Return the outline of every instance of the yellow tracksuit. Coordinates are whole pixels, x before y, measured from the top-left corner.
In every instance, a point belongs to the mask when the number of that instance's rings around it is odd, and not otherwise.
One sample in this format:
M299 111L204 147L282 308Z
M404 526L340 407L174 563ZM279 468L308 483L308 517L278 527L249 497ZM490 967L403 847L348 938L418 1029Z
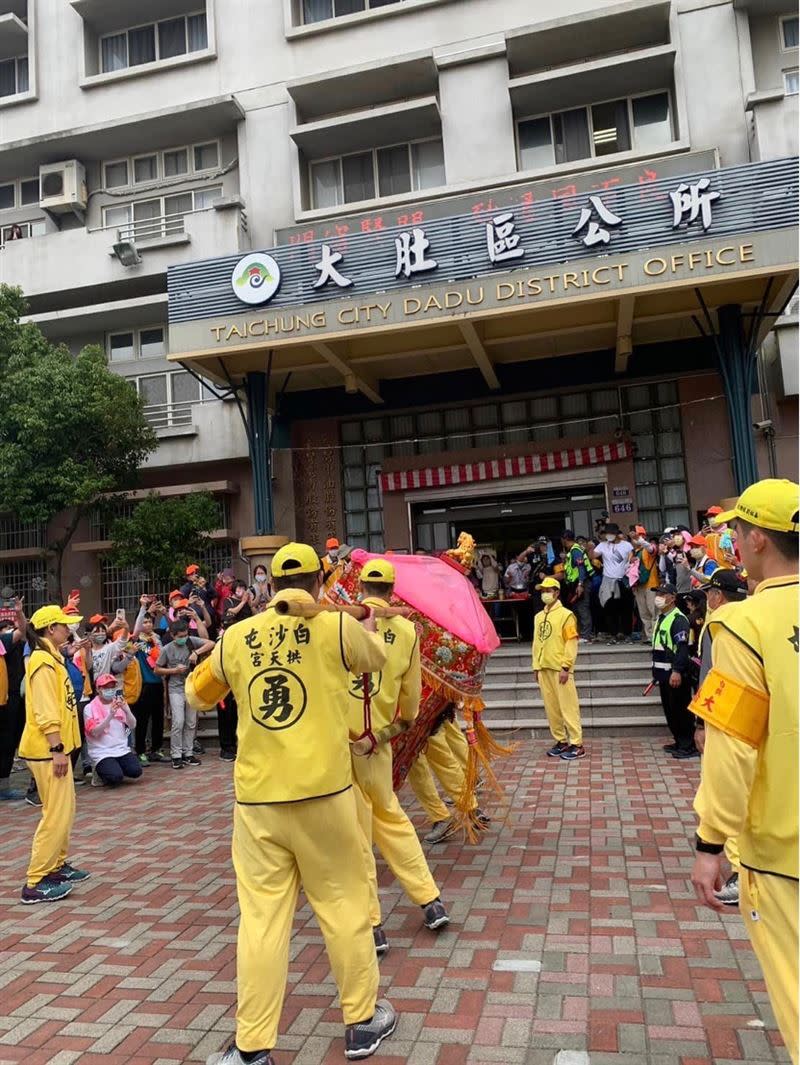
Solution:
M385 642L343 613L323 613L308 619L277 614L274 607L283 600L313 607L313 597L300 590L279 591L266 611L227 629L210 656L186 680L187 701L197 710L210 710L230 689L238 704L238 753L234 771L235 798L233 857L241 915L237 948L238 994L236 1043L242 1051L274 1048L286 985L292 920L301 884L313 908L324 937L346 1025L372 1018L378 989L378 969L369 917L369 887L353 789L348 724L353 675L382 670L386 659Z
M26 883L32 887L49 874L60 868L67 859L71 832L75 813L75 789L71 769L62 777L54 777L47 735L58 732L67 755L81 746L77 705L73 687L61 655L50 641L44 640L48 650L34 649L26 664L26 721L19 747L20 756L26 760L35 780L42 803L41 818L35 832Z
M424 753L420 754L410 769L407 779L416 797L432 824L449 819L450 813L440 797L433 776L434 772L445 791L454 802L458 800L464 789L469 748L461 730L454 722L447 720L435 735L428 739ZM477 808L477 799L473 796L471 802L471 809Z
M372 846L374 842L411 901L423 906L439 897L439 890L431 874L414 827L403 810L393 789L391 746L384 742L368 757L353 756L356 802L364 841L370 888L370 917L373 927L382 924L377 884L377 874ZM417 716L421 691L421 673L418 637L414 625L402 617L377 619L378 635L387 648L387 659L382 671L369 675L372 727L374 734L391 724L397 716L410 723ZM349 728L352 736L359 736L364 729L363 708L363 676L351 685ZM386 606L385 600L367 597L365 605Z
M532 650L532 663L542 695L551 733L556 742L568 742L577 746L582 745L582 730L579 701L574 679L574 667L578 651L578 633L575 615L557 600L535 616ZM563 669L568 670L569 676L565 684L559 683L559 674Z
M713 614L712 668L690 708L707 724L701 784L694 803L699 818L698 836L708 843L721 844L735 838L740 852L740 907L747 931L760 963L775 1016L794 1063L798 1063L798 642L798 579L796 575L762 581L751 598L743 603L725 605Z

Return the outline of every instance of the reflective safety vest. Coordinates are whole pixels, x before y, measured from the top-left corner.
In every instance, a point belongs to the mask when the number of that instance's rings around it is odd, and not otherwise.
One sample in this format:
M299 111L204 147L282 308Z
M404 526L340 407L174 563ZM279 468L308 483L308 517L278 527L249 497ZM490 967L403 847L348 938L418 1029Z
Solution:
M689 633L689 624L684 614L675 606L667 615L660 615L655 624L652 641L654 678L663 679L667 671L671 671L675 660L678 648L673 633L673 625L679 618L684 623L681 627L684 632Z
M587 574L591 573L591 563L586 552L575 543L567 552L564 561L565 578L567 583L572 584L580 580L579 567L582 563Z

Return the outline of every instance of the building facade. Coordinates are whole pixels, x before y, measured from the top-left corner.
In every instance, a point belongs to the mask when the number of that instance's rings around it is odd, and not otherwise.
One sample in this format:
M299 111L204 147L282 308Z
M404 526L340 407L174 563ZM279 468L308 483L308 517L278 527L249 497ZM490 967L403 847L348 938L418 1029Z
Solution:
M257 477L267 478L275 532L323 544L328 534L376 550L442 549L462 527L504 550L537 532L554 534L567 522L586 532L601 511L654 528L695 521L708 504L733 495L747 465L734 442L752 422L758 473L797 477L797 219L798 17L789 0L567 0L558 6L512 0L140 0L0 0L0 281L21 286L43 332L75 349L95 342L142 396L161 443L143 471L141 490L180 494L202 486L219 498L221 520L209 566L237 559L240 539L264 525L240 411L248 381L258 378L272 416L269 443L260 448ZM118 571L106 560L108 516L98 513L81 527L65 561L68 580L105 608L134 601L147 575ZM0 526L0 579L36 602L47 596L47 530L25 527L9 516ZM236 290L236 269L264 269L265 253L282 275L271 297L269 268Z

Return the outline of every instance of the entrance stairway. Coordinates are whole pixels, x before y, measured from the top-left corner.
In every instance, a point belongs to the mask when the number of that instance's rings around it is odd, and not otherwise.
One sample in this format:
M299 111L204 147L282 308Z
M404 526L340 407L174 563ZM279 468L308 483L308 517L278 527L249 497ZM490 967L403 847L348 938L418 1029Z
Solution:
M622 729L652 730L666 727L657 689L645 697L642 692L651 680L651 655L649 646L635 644L613 645L595 643L580 645L575 673L584 729L601 729L613 734ZM531 668L530 645L521 643L504 645L494 652L488 663L483 692L486 708L483 720L494 729L548 729L542 699Z

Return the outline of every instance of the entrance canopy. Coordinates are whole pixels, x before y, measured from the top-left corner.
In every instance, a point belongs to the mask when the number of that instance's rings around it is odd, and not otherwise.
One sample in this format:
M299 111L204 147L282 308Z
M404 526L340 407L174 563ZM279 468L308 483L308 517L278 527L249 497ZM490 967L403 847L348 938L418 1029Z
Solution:
M272 371L273 386L298 391L341 386L381 403L380 381L479 367L489 389L499 388L503 364L610 348L616 351L616 372L624 372L633 346L719 333L716 310L727 305L741 306L750 345L766 335L797 284L798 160L784 159L621 184L600 180L584 192L562 187L541 199L525 185L485 196L481 211L426 220L424 210L409 215L407 226L383 228L373 223L363 232L331 222L331 234L245 256L226 257L169 268L170 358L222 385L240 383L248 373Z

